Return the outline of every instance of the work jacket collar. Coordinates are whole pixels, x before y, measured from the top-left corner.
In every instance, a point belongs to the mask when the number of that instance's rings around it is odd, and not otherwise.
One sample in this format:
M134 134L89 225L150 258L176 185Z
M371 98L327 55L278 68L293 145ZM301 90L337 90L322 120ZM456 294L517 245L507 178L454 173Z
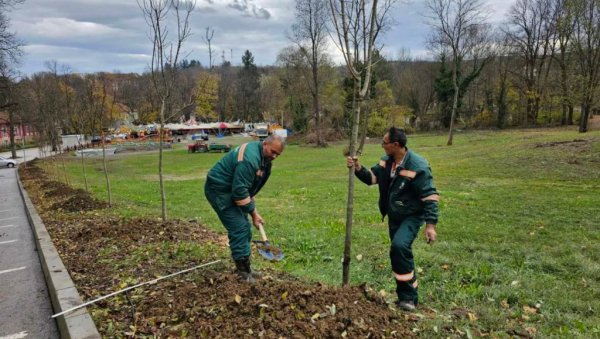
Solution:
M409 161L410 157L410 153L411 153L407 147L405 147L406 152L404 156L401 161L397 164L397 168L404 169L406 169L406 165Z

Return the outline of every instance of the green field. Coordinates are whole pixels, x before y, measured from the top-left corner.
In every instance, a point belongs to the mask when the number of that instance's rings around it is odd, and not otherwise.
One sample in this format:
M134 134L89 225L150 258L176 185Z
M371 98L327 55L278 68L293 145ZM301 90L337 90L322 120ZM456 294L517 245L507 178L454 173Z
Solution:
M424 317L413 323L415 332L426 337L439 335L442 328L452 328L457 335L470 336L473 330L494 335L527 335L546 337L600 337L600 131L585 134L559 129L538 129L521 131L458 133L453 147L445 147L446 135L409 135L409 147L430 160L437 187L442 196L437 241L432 247L426 244L421 234L414 245ZM339 143L326 149L289 145L283 155L275 162L271 179L257 198L257 207L266 221L266 231L273 242L285 251L286 259L274 266L306 279L334 284L341 284L341 261L343 250L348 173L342 153L343 145ZM392 295L394 286L389 265L387 227L377 209L377 189L356 181L351 284L365 282ZM196 219L221 233L223 229L204 197L203 186L207 171L222 155L218 154L188 154L181 145L165 152L165 174L169 218ZM160 216L160 199L156 153L113 155L108 163L115 205L113 213L131 216ZM89 159L87 172L91 190L98 199L107 199L101 161ZM81 164L74 156L67 160L69 182L77 187L83 187ZM361 159L364 164L374 164L383 153L377 139L367 146ZM229 139L238 145L245 139ZM270 265L256 259L259 265Z

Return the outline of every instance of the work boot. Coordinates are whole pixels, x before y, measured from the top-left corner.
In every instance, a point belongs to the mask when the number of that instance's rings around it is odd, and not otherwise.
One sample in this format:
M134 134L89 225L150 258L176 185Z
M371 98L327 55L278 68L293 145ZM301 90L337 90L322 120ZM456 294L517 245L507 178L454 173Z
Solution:
M249 283L254 283L255 281L251 271L250 266L249 258L245 257L237 260L234 260L236 266L236 270L235 273L239 276L242 281Z
M416 308L414 301L410 300L399 300L396 302L396 306L400 309L409 312L413 312Z
M247 266L248 264L248 269L253 278L257 278L257 279L262 277L262 273L256 270L253 270L251 267L251 263L249 258L248 257Z

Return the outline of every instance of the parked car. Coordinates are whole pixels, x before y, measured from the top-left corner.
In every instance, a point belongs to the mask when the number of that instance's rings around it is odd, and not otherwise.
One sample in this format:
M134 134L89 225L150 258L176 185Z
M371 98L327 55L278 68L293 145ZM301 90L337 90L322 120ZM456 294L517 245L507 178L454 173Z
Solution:
M255 133L259 140L262 141L266 139L269 135L269 133L268 129L264 129L261 128L257 129L256 129Z
M209 140L209 136L206 132L202 131L203 132L197 133L192 135L192 140L202 140L207 141Z
M16 166L16 162L15 160L2 157L0 157L0 167L7 167L12 168Z
M102 142L102 137L100 136L92 136L90 141L91 141L92 144L101 144ZM105 136L104 138L104 142L107 143L111 143L112 138L109 136Z
M193 153L200 152L198 153L214 152L218 152L223 153L228 152L232 149L230 144L212 143L208 143L202 140L197 140L192 144L188 144L188 153Z

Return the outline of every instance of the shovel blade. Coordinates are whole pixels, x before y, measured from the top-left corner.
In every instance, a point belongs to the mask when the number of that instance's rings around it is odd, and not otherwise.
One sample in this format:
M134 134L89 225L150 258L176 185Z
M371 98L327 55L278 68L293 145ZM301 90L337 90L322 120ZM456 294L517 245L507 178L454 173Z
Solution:
M279 248L271 246L269 242L257 241L253 241L257 244L257 248L260 255L267 260L272 261L279 261L283 259L284 257L284 253Z

